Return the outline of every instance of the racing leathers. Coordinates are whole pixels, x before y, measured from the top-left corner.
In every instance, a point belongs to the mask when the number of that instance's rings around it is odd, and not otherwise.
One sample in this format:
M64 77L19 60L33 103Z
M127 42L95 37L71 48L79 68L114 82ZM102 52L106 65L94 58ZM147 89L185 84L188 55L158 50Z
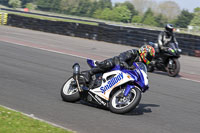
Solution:
M178 49L178 43L175 37L174 33L169 33L166 31L164 31L160 33L158 37L158 43L159 49L162 51L160 52L165 51L170 47L172 46L170 46L172 42L173 44L174 42L175 47Z
M133 62L139 62L140 60L140 55L138 51L138 50L133 49L122 53L119 53L121 54L112 58L107 59L98 63L97 62L97 66L88 71L86 71L82 74L85 76L86 80L86 82L89 82L91 78L92 75L99 73L103 73L112 69L113 68L115 67L113 66L119 65L123 67L128 69L129 68L132 66Z

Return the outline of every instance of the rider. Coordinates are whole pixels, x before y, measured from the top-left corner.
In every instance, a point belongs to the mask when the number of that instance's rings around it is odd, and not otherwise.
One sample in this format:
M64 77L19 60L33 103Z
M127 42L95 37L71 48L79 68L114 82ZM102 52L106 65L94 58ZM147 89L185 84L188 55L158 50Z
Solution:
M86 71L83 73L85 77L87 82L89 82L92 76L93 75L98 73L102 73L111 70L115 65L119 65L127 69L131 68L133 62L139 62L141 61L148 65L151 61L155 55L155 51L153 47L149 45L144 45L138 50L134 49L124 52L119 54L121 55L110 58L98 63L96 67L95 67L90 70Z
M165 30L160 33L158 37L158 46L162 53L162 51L164 51L168 50L168 46L169 48L170 46L169 47L170 43L174 43L176 48L177 48L179 52L181 52L179 48L178 47L178 43L176 39L173 30L174 32L174 28L172 24L168 24L165 26Z

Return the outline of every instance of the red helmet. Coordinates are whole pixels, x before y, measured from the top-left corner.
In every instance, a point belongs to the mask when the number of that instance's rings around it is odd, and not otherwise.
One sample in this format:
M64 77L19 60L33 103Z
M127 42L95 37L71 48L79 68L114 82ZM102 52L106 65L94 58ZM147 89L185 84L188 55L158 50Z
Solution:
M152 60L155 55L155 51L153 47L149 45L143 45L139 50L140 58L141 56L142 61L148 65Z

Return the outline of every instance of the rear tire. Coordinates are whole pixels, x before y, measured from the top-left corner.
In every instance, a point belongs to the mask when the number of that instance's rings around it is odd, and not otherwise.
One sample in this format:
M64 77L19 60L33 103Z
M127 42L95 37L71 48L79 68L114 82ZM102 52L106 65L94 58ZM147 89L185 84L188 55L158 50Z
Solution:
M72 78L74 77L70 77L63 85L61 89L61 96L63 100L64 101L71 102L75 102L79 100L80 98L80 96L77 86L72 86L72 85L71 83L76 81Z
M178 75L180 71L180 63L178 59L172 59L173 61L173 68L169 68L169 63L167 66L167 72L170 77L174 77Z
M133 87L127 97L121 97L122 94L123 96L123 90L121 90L121 89L115 92L112 96L109 102L109 107L111 112L115 113L122 114L129 112L134 109L136 108L136 107L139 103L141 99L141 92L137 86L134 89Z

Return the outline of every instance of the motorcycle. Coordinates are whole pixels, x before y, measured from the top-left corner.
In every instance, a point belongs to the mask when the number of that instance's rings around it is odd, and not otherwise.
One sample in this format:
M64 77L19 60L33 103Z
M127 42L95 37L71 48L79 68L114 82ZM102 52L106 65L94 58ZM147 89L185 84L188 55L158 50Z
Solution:
M156 69L162 71L167 72L169 76L174 77L178 75L180 71L180 63L178 59L180 57L181 49L179 49L177 45L173 43L170 43L168 49L160 52L159 51L158 44L150 42L148 43L152 46L153 46L156 52L156 56L155 57L149 65L147 66L148 72L152 72Z
M126 69L120 65L116 65L112 70L105 73L99 74L92 76L92 81L87 83L83 74L84 72L80 72L80 66L77 62L73 66L73 74L63 85L61 89L61 96L64 101L71 102L75 102L81 100L97 105L99 105L108 108L111 112L115 113L122 114L129 112L135 108L139 103L141 99L141 93L146 91L149 87L148 84L147 69L146 65L141 62L136 62L138 63L133 63L132 69ZM87 59L87 62L90 67L94 67L98 64L93 60ZM92 89L89 89L91 85L92 82Z

